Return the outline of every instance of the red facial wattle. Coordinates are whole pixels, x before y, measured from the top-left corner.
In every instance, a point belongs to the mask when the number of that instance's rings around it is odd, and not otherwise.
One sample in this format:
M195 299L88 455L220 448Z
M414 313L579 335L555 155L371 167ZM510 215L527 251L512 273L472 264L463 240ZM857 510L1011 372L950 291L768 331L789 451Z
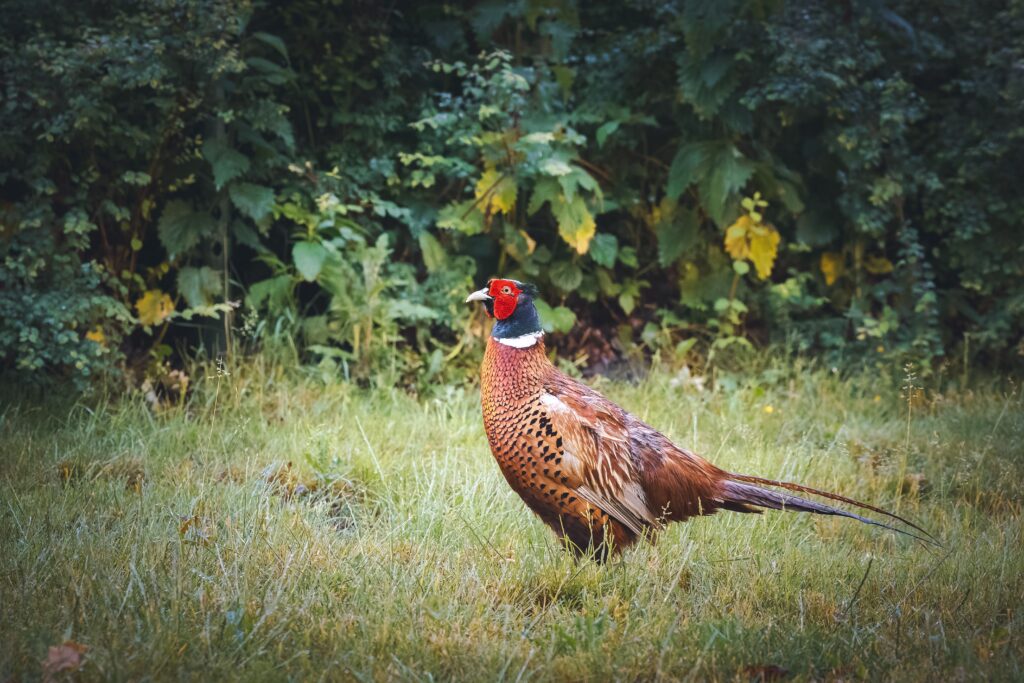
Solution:
M493 280L489 286L489 294L493 299L493 307L494 317L499 320L504 320L511 316L514 312L517 306L518 298L522 291L514 282L507 280Z

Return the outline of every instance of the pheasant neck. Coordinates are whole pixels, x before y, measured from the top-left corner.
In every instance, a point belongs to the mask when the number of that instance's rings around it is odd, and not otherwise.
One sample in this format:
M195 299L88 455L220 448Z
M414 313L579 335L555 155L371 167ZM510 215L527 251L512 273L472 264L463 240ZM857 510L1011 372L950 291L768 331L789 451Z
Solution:
M481 369L481 384L482 396L485 402L494 402L498 405L510 406L537 394L542 380L551 369L551 364L546 355L543 338L527 348L514 348L492 337L487 340L487 345Z
M525 348L533 346L542 338L543 332L538 314L533 301L528 298L522 298L509 318L497 321L492 330L491 336L501 344L515 348Z

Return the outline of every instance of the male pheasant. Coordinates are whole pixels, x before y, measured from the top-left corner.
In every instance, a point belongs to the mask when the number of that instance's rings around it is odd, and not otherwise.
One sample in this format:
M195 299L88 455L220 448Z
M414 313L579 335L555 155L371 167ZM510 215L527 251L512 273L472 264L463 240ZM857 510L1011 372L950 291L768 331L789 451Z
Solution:
M491 279L487 287L469 295L466 302L480 301L496 321L489 337L481 371L481 393L484 424L491 450L511 488L577 554L591 553L602 560L670 522L724 510L759 513L765 507L847 517L924 539L917 535L842 509L764 487L770 486L821 496L886 515L928 535L918 526L885 510L838 495L795 484L726 472L672 441L593 390L557 370L546 356L540 320L534 304L536 287L512 279Z

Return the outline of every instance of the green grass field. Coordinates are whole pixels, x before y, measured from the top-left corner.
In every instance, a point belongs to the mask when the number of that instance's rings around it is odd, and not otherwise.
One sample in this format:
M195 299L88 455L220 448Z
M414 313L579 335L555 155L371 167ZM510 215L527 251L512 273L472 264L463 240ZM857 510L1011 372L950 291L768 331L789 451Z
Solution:
M291 378L251 365L201 382L186 405L153 412L140 400L57 408L7 400L0 416L0 681L39 679L49 647L69 640L87 646L77 680L122 680L725 680L1021 680L1024 675L1024 539L1022 535L1024 408L1019 388L927 392L910 410L898 386L872 377L842 379L824 372L786 370L774 381L704 393L660 373L636 385L598 381L598 388L639 416L727 469L827 488L893 509L920 522L943 542L938 550L857 522L793 514L719 515L669 528L655 545L637 546L606 566L572 560L506 486L486 446L475 389L456 389L430 401Z

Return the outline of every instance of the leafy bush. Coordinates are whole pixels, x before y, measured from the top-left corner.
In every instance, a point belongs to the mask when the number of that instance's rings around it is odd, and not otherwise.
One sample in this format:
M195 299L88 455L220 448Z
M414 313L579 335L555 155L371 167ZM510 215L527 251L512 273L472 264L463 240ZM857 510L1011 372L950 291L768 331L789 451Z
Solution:
M544 293L543 319L595 362L635 354L701 351L713 360L754 343L783 342L836 363L932 364L951 354L1001 365L1019 362L1024 319L1021 224L1024 208L1013 179L1022 164L1020 7L992 3L934 11L933 3L764 3L751 0L601 3L353 3L172 0L154 5L14 2L0 34L6 102L0 112L0 186L3 197L0 352L5 368L88 375L121 357L166 357L168 340L230 348L238 304L261 343L285 342L326 373L419 389L459 377L472 362L454 362L483 329L456 297L472 282L496 273L537 281Z

